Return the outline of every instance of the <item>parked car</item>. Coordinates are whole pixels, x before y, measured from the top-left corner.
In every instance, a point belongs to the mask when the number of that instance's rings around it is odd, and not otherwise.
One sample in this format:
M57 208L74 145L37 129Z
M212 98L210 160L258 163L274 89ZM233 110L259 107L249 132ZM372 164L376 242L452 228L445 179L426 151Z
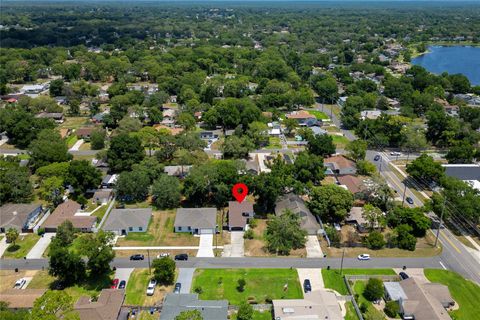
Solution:
M126 282L127 281L124 280L120 281L120 282L118 286L118 289L124 289L126 286Z
M22 288L25 284L26 283L26 279L24 278L22 278L18 280L15 283L14 288L17 289L22 289Z
M309 279L305 279L303 283L304 292L306 293L311 292L312 288L311 287L311 283Z
M168 253L161 253L157 255L157 259L159 259L164 257L168 257L171 255Z
M381 155L377 155L374 157L374 161L379 161L381 157L379 156Z
M399 152L391 152L390 155L395 156L401 156L401 153Z
M405 199L407 203L409 203L411 205L415 204L414 203L413 199L410 197L406 197L406 199Z
M179 294L181 290L181 283L176 283L174 289L174 293Z
M341 231L341 227L339 223L334 223L334 227L336 231Z
M130 256L130 260L144 260L144 255L142 254L137 254Z
M147 287L147 288L146 292L147 296L152 296L154 293L156 284L157 284L156 280L152 279L151 279Z
M119 283L119 279L117 278L112 281L111 289L116 289Z
M362 254L358 255L358 260L370 260L370 255L368 254Z
M402 280L408 279L410 277L404 272L400 272L399 275L400 276Z
M184 261L188 260L188 254L184 254L186 253L182 254L179 254L175 256L175 260L186 260Z

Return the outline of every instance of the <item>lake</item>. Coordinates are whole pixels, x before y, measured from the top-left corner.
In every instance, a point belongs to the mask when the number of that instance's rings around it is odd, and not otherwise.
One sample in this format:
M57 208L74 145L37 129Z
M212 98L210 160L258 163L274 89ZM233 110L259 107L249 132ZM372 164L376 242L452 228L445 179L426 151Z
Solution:
M431 46L428 48L430 52L411 60L413 64L422 66L431 72L436 74L440 74L443 72L447 72L450 74L455 74L460 73L465 75L473 85L480 85L480 47L462 46Z

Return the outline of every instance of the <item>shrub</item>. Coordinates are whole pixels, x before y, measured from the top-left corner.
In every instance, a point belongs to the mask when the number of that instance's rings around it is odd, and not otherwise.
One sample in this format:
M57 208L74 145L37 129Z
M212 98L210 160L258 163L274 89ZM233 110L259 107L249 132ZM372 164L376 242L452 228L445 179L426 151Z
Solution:
M399 312L400 311L399 304L395 301L388 301L385 305L384 311L386 315L392 318L395 318Z
M244 239L252 239L254 238L254 234L253 230L249 229L250 230L245 231L244 235Z
M42 227L41 227L37 230L37 234L40 236L44 235L45 233L45 229Z
M408 225L404 224L402 224L395 228L396 235L397 235L395 240L398 247L398 248L406 250L415 251L416 243L417 239L411 233L413 229L413 228Z
M245 288L246 283L245 279L241 278L242 279L239 279L237 283L238 283L237 289L239 292L243 292Z
M194 288L194 292L198 294L204 293L203 292L203 288L200 286L198 286Z
M258 221L257 220L252 218L249 222L248 225L249 223L250 228L254 229L255 228L257 227L258 223Z
M361 312L361 313L365 313L367 311L368 307L365 303L361 303L359 307L359 308Z
M384 238L383 234L377 231L372 231L364 240L365 245L370 249L377 250L381 249L385 246L386 242Z
M372 301L378 300L382 297L384 293L383 282L381 279L375 278L370 278L368 281L363 294L367 300Z

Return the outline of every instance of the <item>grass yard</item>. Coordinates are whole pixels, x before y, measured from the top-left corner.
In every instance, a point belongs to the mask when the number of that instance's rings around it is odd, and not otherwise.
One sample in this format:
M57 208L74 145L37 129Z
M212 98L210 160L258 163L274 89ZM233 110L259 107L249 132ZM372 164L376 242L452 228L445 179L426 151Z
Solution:
M337 148L343 148L347 145L349 141L346 137L337 135L331 135L333 142Z
M450 313L451 317L455 320L462 320L477 319L480 312L480 306L477 301L480 301L480 286L470 281L465 279L456 273L448 270L425 269L424 273L429 281L434 282L441 283L448 286L450 292L453 298L459 306L459 310L455 310Z
M90 150L91 150L91 143L89 142L85 142L80 146L79 150L83 151Z
M345 303L346 311L345 320L358 320L358 316L357 315L354 307L352 302L349 301Z
M78 140L77 136L75 134L71 134L73 135L68 136L66 140L66 141L68 148L71 148Z
M366 281L355 281L354 286L353 284L353 289L356 294L358 294L358 298L357 302L360 307L363 304L367 306L367 310L368 310L374 314L378 314L378 319L379 319L386 316L382 312L376 309L371 302L366 299L363 294L364 291L367 283ZM374 318L377 319L377 317Z
M280 138L276 137L269 137L269 144L264 148L267 149L281 149L282 147L280 142Z
M200 299L207 300L227 299L231 305L238 305L247 300L254 301L258 303L264 303L268 300L273 299L296 299L304 297L302 291L298 278L296 269L197 269L195 273L192 289L201 288L203 292L200 295ZM244 279L246 283L243 293L237 289L239 279ZM288 284L288 289L284 290L284 284Z
M173 285L168 287L157 285L153 296L146 296L146 290L148 283L153 276L149 274L148 269L135 269L132 273L129 280L127 284L126 290L125 305L131 305L152 306L157 305L162 302L164 297L167 292L171 292L173 289Z
M325 288L333 289L342 295L347 295L348 291L341 274L339 269L332 269L330 270L324 269L321 270L325 286ZM343 275L394 275L396 274L393 269L343 269Z
M147 232L143 233L130 233L126 236L118 239L116 246L198 246L199 242L199 237L194 237L193 235L185 233L174 233L175 210L168 210L166 211L157 211L153 212L153 217L149 225Z
M32 248L41 237L34 233L26 235L20 235L15 244L16 245L10 244L4 253L3 258L19 259L25 257Z
M308 110L308 113L315 116L317 120L329 119L329 117L324 112L316 110Z
M66 117L64 122L60 125L60 128L76 129L88 124L89 124L89 119L86 117Z
M95 212L94 211L92 215L98 217L100 221L103 218L109 206L109 203L108 203L104 205L103 205L97 210Z
M254 310L253 315L253 320L271 320L272 318L272 313L268 311L266 311L262 312ZM237 319L237 313L234 313L230 319L235 320Z

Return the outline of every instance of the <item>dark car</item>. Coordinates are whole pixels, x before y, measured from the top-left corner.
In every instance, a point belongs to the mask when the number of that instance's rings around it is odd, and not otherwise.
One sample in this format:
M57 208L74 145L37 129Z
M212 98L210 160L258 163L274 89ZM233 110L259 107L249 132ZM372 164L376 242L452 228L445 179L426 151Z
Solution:
M312 288L311 287L311 283L309 279L305 279L303 284L304 292L306 293L311 292Z
M177 283L175 284L174 293L175 293L179 294L181 290L181 283Z
M400 276L402 280L408 279L410 277L404 272L400 272L399 275Z
M414 204L414 202L412 198L408 197L406 197L406 202L412 205Z
M376 155L374 158L374 161L376 161L380 160L381 156L380 158L380 155Z
M186 260L184 261L188 260L188 254L179 254L175 256L175 260Z
M130 260L144 260L144 255L142 254L137 254L130 256Z
M124 280L120 281L120 282L118 286L118 289L124 289L126 285L126 281Z

